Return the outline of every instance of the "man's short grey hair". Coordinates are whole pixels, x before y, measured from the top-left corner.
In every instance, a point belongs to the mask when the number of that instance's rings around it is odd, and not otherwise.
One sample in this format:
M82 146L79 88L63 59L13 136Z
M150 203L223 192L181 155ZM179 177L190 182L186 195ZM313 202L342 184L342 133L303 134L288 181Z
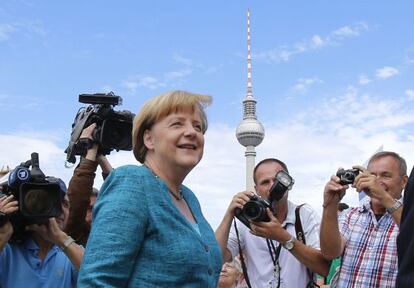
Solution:
M398 161L399 165L399 172L401 177L406 176L407 174L407 165L405 159L395 152L389 151L380 151L371 156L370 160L369 158L368 166L374 161L384 157L391 157Z

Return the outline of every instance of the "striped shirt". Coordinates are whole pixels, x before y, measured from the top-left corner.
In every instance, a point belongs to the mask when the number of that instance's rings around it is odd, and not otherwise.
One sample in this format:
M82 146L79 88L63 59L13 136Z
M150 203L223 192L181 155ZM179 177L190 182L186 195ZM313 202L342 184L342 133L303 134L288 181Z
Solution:
M346 210L339 216L339 226L341 234L346 242L342 258L342 264L337 287L395 287L395 283L398 269L397 252L396 240L399 230L391 215L387 212L377 221L371 206L369 197L365 197L366 199L362 204L362 206Z

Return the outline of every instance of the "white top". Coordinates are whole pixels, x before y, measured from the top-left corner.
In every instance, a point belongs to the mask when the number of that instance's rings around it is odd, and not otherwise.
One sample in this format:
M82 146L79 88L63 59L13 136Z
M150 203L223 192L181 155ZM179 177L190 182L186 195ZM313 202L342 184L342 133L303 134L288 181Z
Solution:
M237 228L239 232L240 242L245 260L249 279L252 288L256 288L268 287L268 283L272 280L274 264L270 255L267 243L265 238L255 236L250 233L248 228L244 224L237 220ZM280 253L279 262L281 269L280 275L281 279L280 288L305 287L309 281L309 277L305 266L298 261L290 252L283 248ZM307 246L320 249L319 236L319 215L309 205L305 205L300 208L300 216ZM286 219L281 225L286 225L286 229L291 235L296 237L295 226L295 211L296 205L288 200L288 213ZM234 225L232 225L229 236L228 247L233 257L239 255L239 250ZM275 247L277 248L279 244L277 241L273 241Z

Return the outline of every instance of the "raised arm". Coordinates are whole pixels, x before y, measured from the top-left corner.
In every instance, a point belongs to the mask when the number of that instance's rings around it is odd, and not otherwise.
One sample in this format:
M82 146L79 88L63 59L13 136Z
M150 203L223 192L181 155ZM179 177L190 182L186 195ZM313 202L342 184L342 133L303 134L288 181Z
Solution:
M105 178L110 174L113 169L112 165L110 163L106 157L107 156L102 155L98 155L97 160L98 163L102 170L102 175L103 179L107 179Z
M69 183L67 192L70 204L70 206L68 222L65 228L65 232L72 237L79 243L83 245L86 244L90 229L90 225L86 223L85 219L90 202L90 197L92 194L93 185L95 176L95 172L98 164L96 160L98 148L99 147L95 144L88 149L85 156L81 158L79 165L75 168L74 173ZM96 124L92 124L83 130L82 133L81 138L87 138L91 139Z
M8 215L12 214L18 210L18 202L14 200L13 194L9 196L4 196L0 198L0 252L1 252L10 239L13 233L13 228L9 220L8 219Z
M345 194L345 190L349 187L346 185L342 185L339 183L340 179L337 176L333 175L325 187L324 194L323 212L320 233L320 240L321 252L326 259L331 260L341 255L345 246L345 242L339 231L338 218L338 204Z
M244 204L250 200L250 197L255 194L252 192L240 192L234 196L220 224L216 230L215 233L216 238L220 246L222 254L223 260L225 262L231 261L232 257L231 253L227 247L231 225L234 217L234 210L237 208L243 208Z

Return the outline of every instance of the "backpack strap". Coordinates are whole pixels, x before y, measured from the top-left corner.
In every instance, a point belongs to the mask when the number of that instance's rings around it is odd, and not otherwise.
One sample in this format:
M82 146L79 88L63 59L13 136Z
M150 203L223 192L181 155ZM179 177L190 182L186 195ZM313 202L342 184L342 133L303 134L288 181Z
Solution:
M304 203L305 204L298 205L295 210L295 226L296 236L297 240L301 241L304 245L306 245L306 241L300 217L300 208L306 204ZM308 275L310 279L309 284L308 282L307 287L320 287L314 280L314 273L307 267L306 267Z

